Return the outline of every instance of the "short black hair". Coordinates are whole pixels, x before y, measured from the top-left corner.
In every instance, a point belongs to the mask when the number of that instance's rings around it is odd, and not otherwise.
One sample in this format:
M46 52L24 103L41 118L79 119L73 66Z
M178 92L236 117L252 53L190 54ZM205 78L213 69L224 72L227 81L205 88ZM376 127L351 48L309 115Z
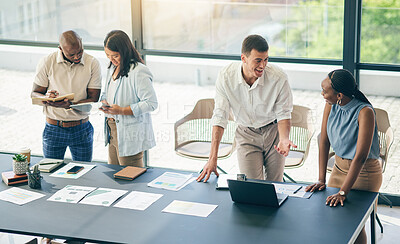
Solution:
M242 48L241 52L247 56L250 54L253 49L254 49L259 52L266 52L269 50L269 46L267 42L262 36L258 35L248 35L244 40L242 44Z

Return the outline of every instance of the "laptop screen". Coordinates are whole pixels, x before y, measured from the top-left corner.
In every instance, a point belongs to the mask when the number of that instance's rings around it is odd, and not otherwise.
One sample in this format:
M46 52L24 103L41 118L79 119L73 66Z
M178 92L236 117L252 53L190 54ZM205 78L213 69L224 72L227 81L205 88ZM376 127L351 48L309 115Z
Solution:
M287 199L288 195L284 194L279 194L279 200L273 184L265 182L253 181L241 181L228 179L229 190L231 195L231 197L234 202L250 204L261 205L266 206L279 207L283 202L283 201Z

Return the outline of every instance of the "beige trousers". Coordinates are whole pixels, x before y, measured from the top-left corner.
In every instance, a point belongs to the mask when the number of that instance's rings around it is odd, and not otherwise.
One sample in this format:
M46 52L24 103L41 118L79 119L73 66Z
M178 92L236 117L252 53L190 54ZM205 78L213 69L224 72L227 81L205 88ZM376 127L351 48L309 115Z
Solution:
M246 174L246 177L252 179L256 179L276 181L283 181L283 176L285 161L285 157L280 154L274 149L274 145L277 145L279 141L279 135L276 123L259 128L252 128L239 125L237 128L235 135L235 140L237 148L237 155L240 172Z
M376 159L367 159L359 175L352 188L353 189L369 191L374 192L379 192L382 182L382 170L381 163ZM339 188L341 187L348 173L350 166L352 160L347 159L343 159L335 155L335 164L332 171L330 178L329 177L328 187L332 187Z
M116 124L114 120L107 120L107 122L110 132L110 140L108 150L109 155L108 156L108 164L112 164L125 166L129 166L144 167L143 158L143 152L141 152L135 155L129 156L120 157L119 154L118 144L117 131Z

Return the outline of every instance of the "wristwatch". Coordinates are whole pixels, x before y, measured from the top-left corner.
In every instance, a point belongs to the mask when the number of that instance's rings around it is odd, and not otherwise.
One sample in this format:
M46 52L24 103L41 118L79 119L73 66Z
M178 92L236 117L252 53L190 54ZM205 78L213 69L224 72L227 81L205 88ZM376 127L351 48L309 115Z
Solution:
M341 190L337 193L339 193L339 195L343 196L347 196L346 195L345 191Z

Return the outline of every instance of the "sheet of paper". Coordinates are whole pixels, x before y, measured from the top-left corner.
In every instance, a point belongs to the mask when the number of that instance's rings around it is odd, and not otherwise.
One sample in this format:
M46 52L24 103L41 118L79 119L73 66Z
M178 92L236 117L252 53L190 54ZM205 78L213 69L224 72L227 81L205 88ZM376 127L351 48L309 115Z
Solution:
M164 212L179 214L195 216L202 217L208 217L208 216L218 205L205 204L201 203L190 202L184 201L175 200L166 207L161 211Z
M55 201L60 202L75 203L79 202L81 199L91 192L97 188L95 187L78 186L72 185L68 185L58 191L49 198L48 197L47 201Z
M114 189L106 188L98 188L87 195L78 203L82 204L86 204L104 206L109 206L123 195L129 191L123 190Z
M1 192L0 193L0 200L2 200L10 202L15 204L22 205L27 203L45 196L46 195L27 190L16 187L13 187L8 189Z
M142 211L146 209L152 204L164 195L162 194L158 194L143 192L136 191L132 191L132 192L115 204L114 207L124 208L138 210L142 210Z
M171 172L165 172L165 173L155 179L149 183L148 182L148 186L158 188L177 191L179 190L194 180L194 177L190 174L183 174Z
M285 194L289 195L293 194L301 188L301 185L291 184L286 184L272 183L275 187L276 194L277 193Z
M52 174L49 176L56 177L72 179L76 179L80 177L85 174L93 168L97 166L96 165L86 164L70 162L71 163L69 163ZM67 171L73 167L75 166L81 166L85 168L79 172L75 174L68 174Z
M236 180L237 178L237 174L220 174L218 178L216 188L221 189L228 189L228 184L227 180L229 179Z

